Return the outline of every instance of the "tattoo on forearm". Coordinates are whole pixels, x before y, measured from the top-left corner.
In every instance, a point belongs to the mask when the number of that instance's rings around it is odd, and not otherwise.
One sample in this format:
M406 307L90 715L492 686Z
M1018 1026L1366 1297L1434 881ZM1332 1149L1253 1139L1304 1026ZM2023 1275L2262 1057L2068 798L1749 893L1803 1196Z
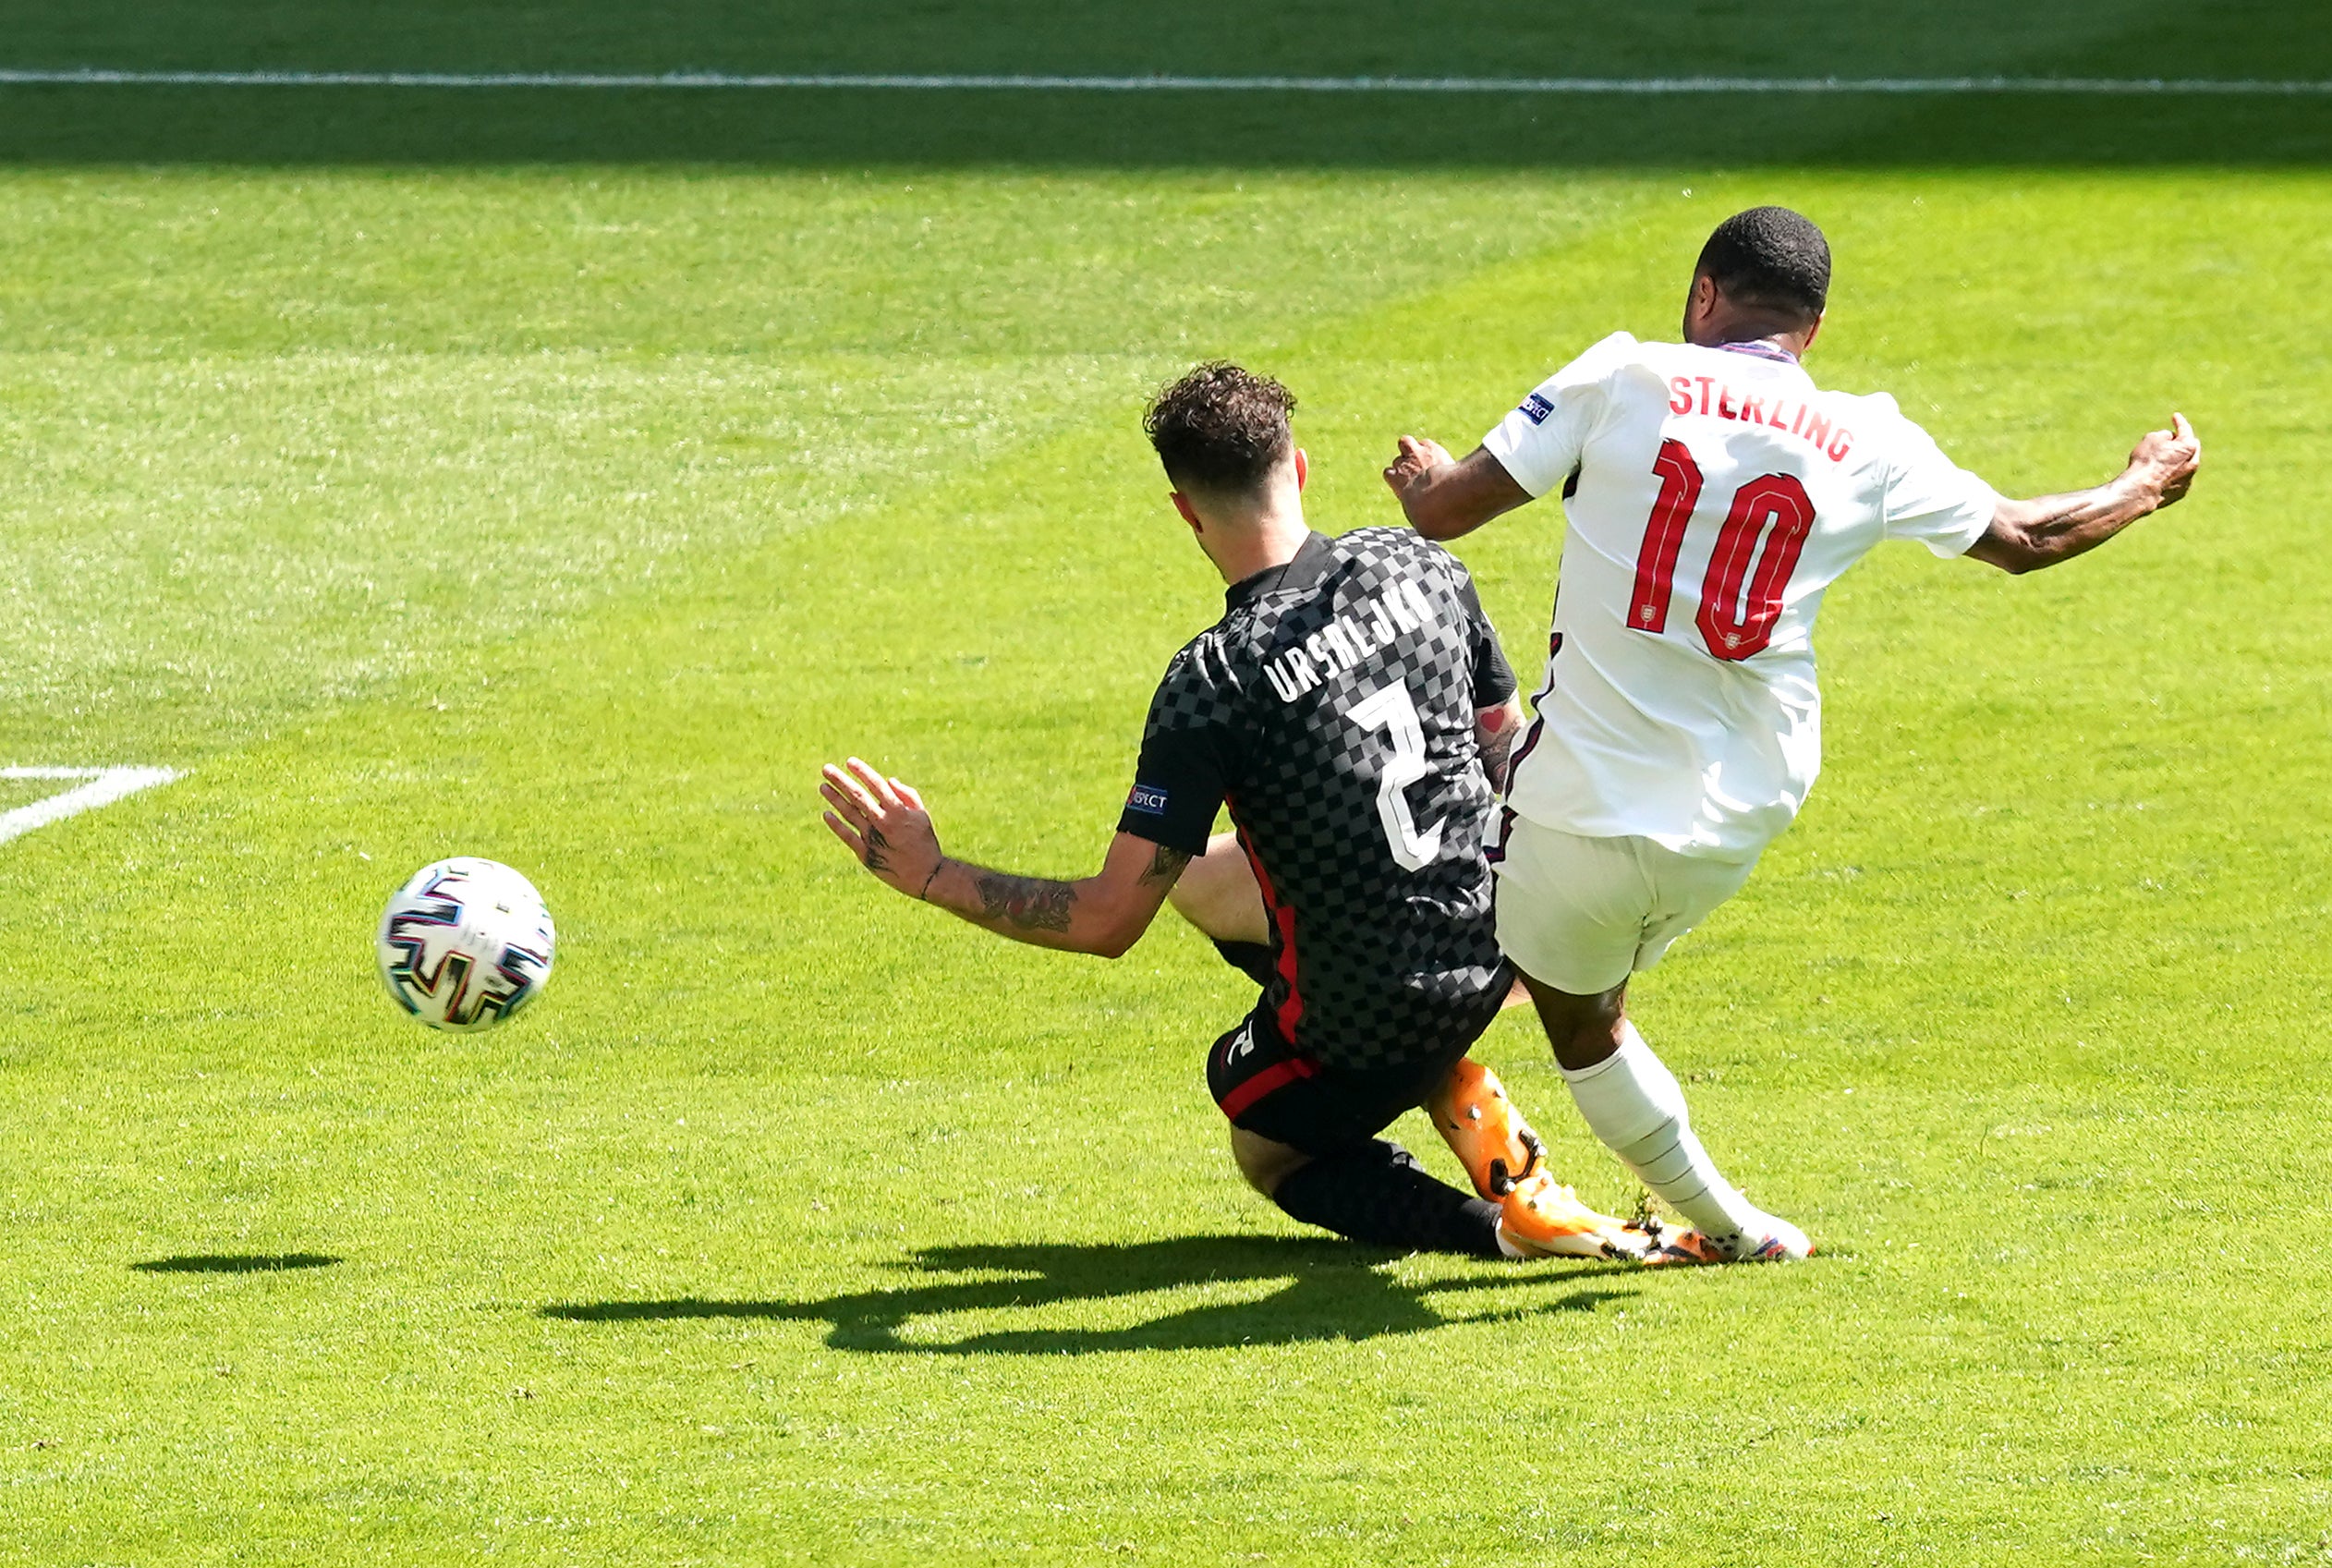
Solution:
M1172 881L1179 877L1192 858L1191 855L1162 845L1155 845L1151 863L1141 879L1144 882Z
M871 871L880 871L890 869L890 861L885 852L890 846L886 838L879 828L869 824L863 835L864 852L862 864Z
M1480 760L1493 791L1503 794L1507 786L1507 766L1517 732L1516 727L1510 726L1497 731L1486 732L1481 735L1479 746Z
M1492 790L1502 795L1506 789L1509 760L1522 727L1520 710L1509 707L1484 711L1479 715L1476 733L1479 760Z
M981 900L981 916L988 919L1002 919L1025 930L1067 930L1076 890L1069 883L1043 879L987 872L976 879L976 889Z

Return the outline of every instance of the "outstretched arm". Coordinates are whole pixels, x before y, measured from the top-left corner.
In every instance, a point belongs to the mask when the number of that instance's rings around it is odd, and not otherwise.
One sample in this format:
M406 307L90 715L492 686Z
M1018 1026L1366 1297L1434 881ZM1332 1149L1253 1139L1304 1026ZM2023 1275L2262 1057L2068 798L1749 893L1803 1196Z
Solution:
M2170 429L2148 432L2133 450L2124 471L2112 480L2090 490L2021 501L2002 499L1988 531L1967 552L1970 556L2018 575L2059 564L2101 545L2130 524L2185 496L2200 463L2201 446L2193 429L2182 415L2174 414Z
M1457 538L1528 502L1533 497L1488 450L1478 447L1461 463L1437 442L1403 435L1398 439L1398 456L1382 474L1415 529L1425 537L1438 541Z
M1190 856L1128 833L1115 835L1099 874L1074 881L1011 875L944 857L918 791L853 757L846 769L829 764L822 771L821 794L828 805L824 821L868 869L889 886L947 909L969 922L1026 943L1115 958L1130 949L1148 927Z

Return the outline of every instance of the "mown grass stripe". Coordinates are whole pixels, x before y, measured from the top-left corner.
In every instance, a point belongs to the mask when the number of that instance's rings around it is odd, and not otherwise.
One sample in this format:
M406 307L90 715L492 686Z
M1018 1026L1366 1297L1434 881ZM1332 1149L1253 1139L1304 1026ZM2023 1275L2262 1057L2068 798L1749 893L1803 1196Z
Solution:
M1018 91L1136 92L1145 91L1579 95L1863 95L2316 96L2332 95L2332 79L2196 79L1987 76L1925 78L1744 78L1706 76L1625 78L786 73L674 72L658 73L386 71L377 70L168 70L86 68L0 68L0 86L338 87L415 89L1014 91Z

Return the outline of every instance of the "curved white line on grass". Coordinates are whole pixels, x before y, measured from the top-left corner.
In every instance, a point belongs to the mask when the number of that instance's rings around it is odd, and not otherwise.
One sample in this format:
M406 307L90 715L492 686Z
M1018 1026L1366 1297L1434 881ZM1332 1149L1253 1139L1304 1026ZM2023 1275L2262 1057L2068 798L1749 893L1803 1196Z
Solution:
M114 803L136 792L173 781L181 776L176 770L159 767L67 768L0 767L0 780L86 780L79 786L0 814L0 844L60 820Z
M379 70L160 70L87 68L0 68L0 85L76 86L330 87L455 89L984 91L1096 92L1208 91L1575 95L1970 95L2010 94L2265 96L2332 96L2332 80L2122 79L2031 77L1871 78L1611 78L1384 77L814 73L744 74L713 72L626 73L390 71Z

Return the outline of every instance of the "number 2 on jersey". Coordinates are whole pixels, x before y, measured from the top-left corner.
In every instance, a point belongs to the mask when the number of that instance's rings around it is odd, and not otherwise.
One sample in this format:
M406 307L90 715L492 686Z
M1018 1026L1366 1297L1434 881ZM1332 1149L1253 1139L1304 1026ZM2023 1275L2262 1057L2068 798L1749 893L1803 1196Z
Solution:
M1792 475L1775 473L1755 477L1740 487L1716 536L1694 623L1709 653L1723 661L1743 661L1765 649L1782 610L1784 591L1815 521L1814 506L1801 481ZM1689 449L1680 440L1664 440L1653 467L1662 484L1647 522L1628 612L1630 627L1655 635L1664 632L1679 553L1703 487L1703 475Z
M1420 835L1405 794L1407 786L1426 777L1430 771L1419 716L1404 682L1396 679L1368 694L1347 711L1348 717L1366 729L1384 731L1391 749L1380 775L1376 805L1393 860L1408 871L1421 870L1432 861L1440 846L1441 824Z

